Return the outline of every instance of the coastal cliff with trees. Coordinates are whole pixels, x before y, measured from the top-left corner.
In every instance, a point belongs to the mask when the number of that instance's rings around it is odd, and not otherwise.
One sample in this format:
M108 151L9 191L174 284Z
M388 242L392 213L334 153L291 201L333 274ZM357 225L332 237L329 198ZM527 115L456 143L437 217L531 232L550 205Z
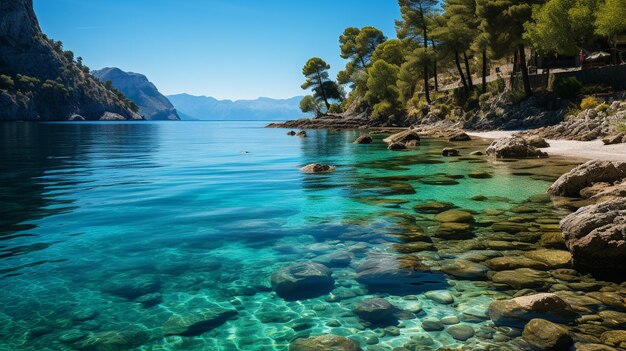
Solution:
M89 68L84 65L81 57L76 57L72 51L64 50L62 42L48 38L41 30L33 8L32 0L0 1L0 112L0 120L118 120L143 119L138 113L138 106L111 86L103 83L91 76Z
M341 57L347 60L346 68L339 72L335 82L322 75L323 84L335 93L333 103L327 104L323 94L329 90L305 84L302 89L312 88L313 94L303 99L303 112L315 112L317 119L293 121L281 125L288 127L313 127L406 126L423 123L454 122L461 127L475 129L522 129L543 127L560 123L568 116L576 117L585 110L584 98L593 97L602 105L625 100L622 91L626 89L616 78L626 76L622 46L626 32L626 0L535 0L531 1L511 0L398 0L401 16L396 22L396 38L390 39L375 27L347 28L339 38ZM616 134L624 125L618 122L611 132ZM340 87L345 87L349 92L346 96Z

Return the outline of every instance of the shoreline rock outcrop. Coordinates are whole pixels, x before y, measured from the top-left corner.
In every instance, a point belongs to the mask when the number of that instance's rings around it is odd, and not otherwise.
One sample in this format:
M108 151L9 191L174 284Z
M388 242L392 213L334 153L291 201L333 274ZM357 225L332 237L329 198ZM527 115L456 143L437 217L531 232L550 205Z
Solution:
M487 155L497 158L543 158L548 157L548 154L529 144L526 139L516 136L512 136L495 140L488 148L486 151Z

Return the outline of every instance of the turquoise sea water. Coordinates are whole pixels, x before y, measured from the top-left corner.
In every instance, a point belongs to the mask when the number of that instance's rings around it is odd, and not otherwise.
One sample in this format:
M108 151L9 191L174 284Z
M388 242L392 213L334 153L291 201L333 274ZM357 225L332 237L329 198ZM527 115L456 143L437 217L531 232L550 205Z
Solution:
M572 162L552 161L553 167L547 168L544 161L490 162L481 157L440 158L442 148L453 144L464 154L486 148L487 142L456 143L426 138L419 149L403 152L389 152L378 135L372 145L352 145L359 132L309 131L309 138L288 137L282 129L265 129L257 122L145 123L109 123L52 124L0 123L0 350L286 350L293 339L330 333L351 336L367 350L390 350L414 342L434 349L443 345L452 347L493 342L474 338L462 343L445 332L425 332L421 327L422 318L455 316L484 307L501 292L480 281L462 281L439 273L436 289L448 289L456 298L455 305L441 305L423 296L425 288L398 292L374 291L354 280L356 265L371 255L404 256L392 247L406 230L423 231L429 236L437 228L432 216L414 213L412 206L432 200L445 201L480 214L487 210L509 210L532 196L544 193L556 175L571 167ZM348 266L332 268L336 288L330 293L307 300L287 301L273 293L268 280L273 271L289 263L311 260L338 252L350 252L352 262ZM352 313L356 303L370 297L383 297L412 314L394 326L370 326ZM193 319L204 311L237 310L237 315L184 335L164 336L163 327L174 317ZM436 271L437 261L461 255L457 241L443 242L434 239L437 249L414 253ZM337 171L323 175L305 175L298 168L316 162L338 165ZM452 175L456 184L434 185L426 180ZM493 179L471 179L468 172L489 171ZM463 320L479 331L488 321ZM545 214L558 219L562 212L547 208ZM487 196L487 201L472 200L477 195Z

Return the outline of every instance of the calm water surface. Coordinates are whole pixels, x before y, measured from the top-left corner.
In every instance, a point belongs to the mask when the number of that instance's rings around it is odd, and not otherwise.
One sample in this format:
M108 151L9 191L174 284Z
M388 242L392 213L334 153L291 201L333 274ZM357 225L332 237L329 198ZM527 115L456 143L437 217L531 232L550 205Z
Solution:
M377 291L354 280L355 269L362 260L375 255L396 258L406 256L397 249L405 232L433 234L437 226L432 215L416 214L411 207L430 200L445 201L476 212L476 216L510 210L532 196L544 193L555 176L571 167L571 162L552 161L553 167L545 167L545 160L495 164L480 157L443 159L439 155L446 142L426 139L420 149L404 152L388 152L379 135L373 145L352 145L359 132L310 131L308 138L288 137L285 130L263 129L259 122L173 122L52 124L0 123L0 350L182 350L285 350L294 338L331 333L352 337L370 350L388 350L414 342L426 349L447 345L455 348L464 344L444 332L427 333L420 327L423 317L461 316L469 310L483 308L500 293L484 282L456 280L437 272L432 286L408 287L403 291ZM332 293L301 301L286 301L272 292L268 277L281 266L305 260L321 260L336 252L350 253L351 264L332 268L335 285ZM363 324L352 312L356 303L370 297L384 297L410 314L393 327ZM208 311L237 310L233 318L181 335L164 336L164 326L176 317L189 320ZM408 253L436 270L438 261L467 253L458 242L434 239L436 249ZM339 165L336 172L325 175L304 175L298 169L314 161ZM457 299L453 305L442 305L424 297L423 293L430 289L448 289ZM457 143L463 155L485 148L485 142ZM488 171L494 178L473 180L466 175L475 170ZM543 216L558 219L564 212L546 207ZM463 321L479 329L488 322L479 319ZM475 236L490 236L489 230L478 229ZM490 343L473 337L466 344ZM479 195L487 197L486 201L471 199Z

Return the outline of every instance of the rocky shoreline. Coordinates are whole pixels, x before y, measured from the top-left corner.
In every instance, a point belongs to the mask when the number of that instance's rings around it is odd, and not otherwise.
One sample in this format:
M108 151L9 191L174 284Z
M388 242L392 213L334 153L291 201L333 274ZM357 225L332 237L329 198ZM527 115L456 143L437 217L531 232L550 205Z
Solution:
M446 241L460 240L464 244L457 248L449 247L450 252L460 251L456 257L429 266L418 258L422 251L442 249L435 241L420 235L394 247L397 251L407 254L405 264L379 258L364 259L357 269L357 281L372 288L381 280L422 285L432 272L442 272L456 280L487 281L497 289L508 291L510 298L501 297L490 303L486 311L465 312L461 321L470 322L474 319L491 321L494 329L487 327L478 329L448 318L422 318L421 327L427 331L444 331L459 341L485 337L485 333L508 330L506 339L511 350L590 350L612 351L626 349L626 162L593 161L585 163L563 174L550 188L545 197L533 198L511 210L513 215L502 217L502 213L493 213L490 220L476 220L474 211L455 208L454 204L432 202L414 208L417 213L434 214L439 226L433 238ZM495 140L485 153L495 160L547 157L540 149L546 142L540 139L527 140L519 135ZM433 126L405 130L385 138L390 150L401 150L420 146L419 132L454 141L471 139L459 129L443 129ZM351 338L329 334L296 340L290 347L291 351L316 350L364 350ZM363 301L354 312L369 323L400 319L409 312L403 311L383 298ZM548 203L575 211L556 222L539 209ZM290 277L289 282L301 280L306 286L310 279L332 279L329 272L322 266L304 270L311 273L310 277ZM456 298L444 290L427 292L426 296L442 304L453 304ZM473 231L484 227L490 228L493 237L477 242ZM419 342L397 350L420 350ZM478 151L473 156L482 156Z

